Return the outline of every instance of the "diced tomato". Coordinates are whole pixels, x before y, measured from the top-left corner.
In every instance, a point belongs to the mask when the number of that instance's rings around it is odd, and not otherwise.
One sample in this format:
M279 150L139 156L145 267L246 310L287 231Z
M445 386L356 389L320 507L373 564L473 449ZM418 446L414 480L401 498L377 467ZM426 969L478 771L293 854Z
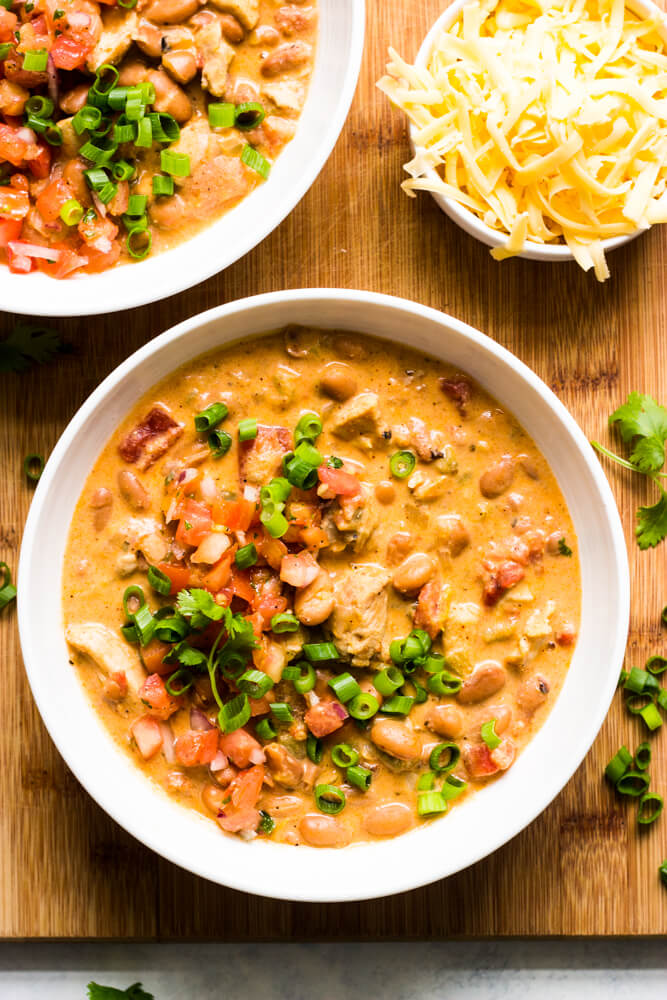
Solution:
M281 583L276 577L272 577L260 586L256 603L256 609L262 620L262 628L268 628L271 619L273 615L287 610L288 603L287 599L281 592Z
M72 251L65 244L59 243L53 245L53 249L58 250L58 259L54 261L44 260L45 259L38 260L38 269L57 279L62 279L68 277L72 272L85 266L88 262L87 257L80 256Z
M177 594L181 590L190 586L191 576L191 572L187 567L164 562L158 563L158 569L170 579L171 583L171 595Z
M268 698L264 697L260 699L249 698L249 702L251 710L251 716L255 717L267 714L270 710L270 704Z
M304 550L297 554L288 554L283 557L280 568L280 576L281 580L296 588L303 588L315 580L320 571L319 565L310 551Z
M44 143L38 142L36 152L27 161L27 168L35 179L42 179L47 178L50 172L52 155L49 146Z
M4 219L0 219L0 248L7 247L8 243L12 242L20 238L23 223L22 220Z
M189 767L209 764L215 757L218 751L218 729L202 730L189 730L177 738L174 743L174 750L177 761L184 766Z
M201 543L206 535L210 533L212 526L211 510L208 506L188 498L181 508L179 525L176 534L176 542L195 547Z
M347 717L347 712L339 702L332 700L328 701L321 701L309 709L305 714L305 722L311 733L317 738L326 736L342 727Z
M78 226L79 234L85 243L104 254L111 252L111 243L118 234L118 227L108 218L103 218L95 213L87 213Z
M576 630L573 624L569 623L566 623L556 632L555 637L556 641L559 645L564 647L572 645L576 637Z
M300 539L304 546L312 550L317 550L327 546L331 543L325 530L315 525L308 525L299 529Z
M251 585L249 571L246 570L232 569L231 582L234 591L234 595L247 602L252 606L257 598L257 594L255 590Z
M32 258L11 248L17 244L12 242L12 247L8 245L6 249L9 269L13 273L19 273L24 274L29 273L33 270L34 262Z
M85 62L88 50L78 42L62 34L55 42L50 53L56 68L66 70L73 70L81 67Z
M463 757L466 768L472 778L479 779L486 778L498 772L499 767L492 758L491 753L487 745L483 743L469 745L464 751Z
M495 749L491 751L490 756L494 764L502 771L506 770L513 764L516 754L516 748L514 743L511 739L507 738L502 740L500 744Z
M0 42L12 42L15 40L14 35L17 25L17 15L3 7L0 7Z
M234 732L221 735L219 744L222 751L238 768L243 769L252 764L264 763L264 752L258 741L243 729L239 729Z
M114 701L120 701L124 699L128 692L128 684L126 675L124 671L118 671L110 674L104 684L104 692L107 697Z
M0 217L16 220L22 220L28 213L30 209L30 200L27 191L17 190L7 186L0 187Z
M113 267L119 260L121 253L121 245L117 242L113 242L110 250L106 253L89 246L86 251L88 262L86 269L87 273L101 273Z
M49 223L53 223L59 220L60 215L60 211L63 205L72 198L72 191L68 183L62 178L56 178L41 191L35 202L37 210L44 221Z
M157 719L149 715L145 715L135 721L130 727L132 735L143 758L147 760L154 756L161 748L163 744L163 738L159 723Z
M203 583L204 587L213 593L218 593L228 583L230 579L237 546L232 546L223 556L218 562L204 577Z
M247 542L254 542L258 553L268 564L272 569L279 570L283 558L287 553L287 547L281 539L274 538L268 534L263 527L259 526L247 533Z
M525 575L525 569L516 562L509 560L498 565L491 573L489 577L484 583L483 594L484 603L488 606L493 606L498 602L505 592L523 579Z
M156 673L149 675L139 691L139 698L150 708L153 715L162 720L166 720L183 706L185 700L181 697L176 698L170 695L161 676Z
M4 159L14 166L18 167L22 166L28 152L31 144L19 135L19 130L10 126L0 123L0 159Z
M318 470L318 475L320 482L327 486L333 492L338 495L349 497L357 496L361 490L360 483L356 477L339 469L332 468L323 464Z
M165 663L165 658L172 648L172 646L157 639L152 639L147 645L141 648L140 653L143 664L147 671L151 674L157 674L164 676L173 673L175 669L173 664Z
M218 822L222 829L231 832L256 829L260 818L259 813L255 806L260 795L264 778L264 768L261 764L239 773L233 780L227 790L230 800L223 805L221 813L218 817Z
M257 639L261 638L263 630L267 627L267 622L263 615L259 612L256 612L251 615L245 616L245 620L249 622L252 626L254 634Z
M257 514L257 504L253 501L242 498L236 501L226 501L215 505L212 512L213 519L216 523L225 525L232 531L247 531L250 527Z

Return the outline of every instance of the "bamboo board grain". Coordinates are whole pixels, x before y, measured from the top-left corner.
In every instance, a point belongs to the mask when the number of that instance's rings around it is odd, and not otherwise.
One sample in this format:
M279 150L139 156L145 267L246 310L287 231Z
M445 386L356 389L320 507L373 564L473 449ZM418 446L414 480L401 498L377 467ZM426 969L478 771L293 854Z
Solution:
M21 473L22 456L31 450L47 454L76 408L111 369L147 340L182 319L225 301L274 289L313 286L361 287L408 297L443 310L487 333L522 358L556 391L589 436L607 439L606 416L633 389L667 400L666 291L667 229L657 228L611 256L612 279L602 287L572 264L547 265L515 260L499 264L441 214L427 195L410 202L398 188L407 148L404 124L374 88L390 41L410 57L442 6L441 0L369 0L366 53L359 87L346 128L318 181L283 225L242 261L215 278L167 301L124 314L56 323L73 349L55 364L22 376L0 376L0 558L15 566L31 492ZM3 722L0 732L0 936L7 938L276 939L390 939L485 935L577 935L664 934L667 930L667 895L657 882L656 867L667 854L667 821L641 836L631 810L618 803L600 778L605 762L622 741L634 747L641 732L616 703L584 764L552 806L509 845L467 871L425 889L369 903L318 906L270 901L215 887L164 862L124 833L84 793L62 762L39 720L22 668L14 611L0 616ZM667 632L659 628L659 611L667 602L667 546L640 554L632 539L633 509L646 498L629 473L609 471L622 514L630 553L633 592L629 662L640 664L650 652L666 652ZM663 734L652 770L654 787L667 793L667 736ZM11 327L12 317L0 313L0 335Z

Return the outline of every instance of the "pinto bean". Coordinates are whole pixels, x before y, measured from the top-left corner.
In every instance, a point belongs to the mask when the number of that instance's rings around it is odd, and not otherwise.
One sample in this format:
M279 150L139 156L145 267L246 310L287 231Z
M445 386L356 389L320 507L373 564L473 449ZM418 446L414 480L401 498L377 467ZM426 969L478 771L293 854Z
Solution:
M519 686L517 690L516 697L517 704L526 712L531 714L545 702L549 694L550 688L549 682L543 676L538 674L523 681Z
M436 569L433 557L426 553L416 552L406 558L395 571L392 580L393 585L399 592L407 594L416 592L430 580L434 574Z
M459 701L464 704L471 704L482 701L498 692L506 684L506 671L497 661L489 660L478 663L471 676L465 680L458 694Z
M185 50L174 50L164 54L162 58L162 65L174 80L181 84L187 84L195 77L198 69L196 57L193 52Z
M293 789L298 786L302 778L304 769L303 762L294 757L286 748L277 743L272 743L265 747L265 752L269 769L276 782L286 788Z
M436 526L438 533L449 553L453 557L457 557L470 543L470 535L468 530L462 519L459 515L442 515L436 518Z
M84 177L84 171L88 170L88 165L81 158L77 157L68 161L64 168L63 176L72 190L73 195L85 208L91 204L90 189Z
M250 45L257 46L265 46L272 47L278 44L281 39L280 33L273 27L266 25L258 25L250 34L248 38Z
M299 41L278 46L275 50L264 59L261 65L262 75L273 77L289 71L301 68L308 63L312 55L312 47L307 43Z
M88 83L82 83L71 89L59 97L59 105L62 111L67 115L75 115L86 103L90 86Z
M270 795L263 798L263 806L269 812L271 816L282 818L297 815L301 809L303 802L301 797L297 795Z
M93 510L93 524L96 531L99 532L104 529L108 523L112 514L113 497L111 493L108 489L101 487L94 492L91 498L90 505Z
M200 5L199 0L152 0L143 11L145 16L156 23L169 24L176 24L186 20L196 13Z
M381 837L392 837L404 832L413 825L413 818L412 811L406 803L390 802L373 807L365 814L363 822L364 829L372 836Z
M433 705L428 711L426 718L426 724L438 734L448 739L454 739L460 736L463 731L463 718L459 709L454 705Z
M325 621L331 614L334 608L334 593L331 578L327 570L321 568L318 575L311 583L297 591L294 600L294 613L301 623L308 626L318 625Z
M156 96L154 107L156 111L171 114L179 124L183 124L191 118L193 111L192 103L183 89L177 84L162 70L152 70L147 73L146 79L154 85Z
M202 792L202 799L203 803L208 810L216 816L222 810L224 801L228 796L227 791L219 786L211 784L206 784Z
M126 469L121 469L118 474L118 483L121 494L130 507L136 510L147 510L151 505L150 496L136 475L132 472Z
M384 505L389 505L394 501L396 494L396 490L394 484L388 480L384 480L377 484L374 491L376 499Z
M402 561L414 547L415 541L413 534L407 531L399 531L390 537L387 544L386 557L390 565L394 565Z
M407 724L393 719L379 719L373 724L370 735L371 740L380 748L392 756L405 760L415 760L419 758L421 747L417 736Z
M381 706L383 702L383 696L376 688L370 679L363 679L358 682L362 692L372 695L377 700L379 705Z
M300 835L310 845L316 847L343 847L351 842L351 833L342 822L331 816L308 814L301 819L298 825Z
M223 35L226 40L232 44L237 44L243 41L245 34L244 28L236 18L230 14L224 14L220 16L220 22Z
M342 362L331 362L325 366L320 382L321 391L337 401L342 402L354 396L358 390L358 383L350 366Z
M486 498L494 498L499 496L511 486L515 473L515 462L511 455L506 454L482 473L479 482L480 491Z

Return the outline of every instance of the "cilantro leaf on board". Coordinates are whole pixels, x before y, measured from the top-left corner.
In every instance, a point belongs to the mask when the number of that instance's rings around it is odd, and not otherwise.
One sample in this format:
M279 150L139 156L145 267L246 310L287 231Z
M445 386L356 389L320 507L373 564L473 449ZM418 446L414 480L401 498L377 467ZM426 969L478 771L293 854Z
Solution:
M648 395L634 392L629 394L627 401L612 414L609 419L610 426L616 426L624 442L629 442L639 438L630 457L630 462L641 472L648 473L660 470L665 462L665 442L667 438L667 410Z
M0 372L13 372L20 373L26 371L34 364L44 364L53 359L63 348L62 340L58 332L50 328L26 324L17 324L5 339L0 341Z
M657 503L652 506L640 506L636 513L637 523L635 531L640 550L655 546L667 536L667 493L663 492Z
M121 990L113 987L101 985L94 982L90 982L87 987L88 993L88 1000L155 1000L153 995L143 990L142 984L138 982L130 986L125 990Z

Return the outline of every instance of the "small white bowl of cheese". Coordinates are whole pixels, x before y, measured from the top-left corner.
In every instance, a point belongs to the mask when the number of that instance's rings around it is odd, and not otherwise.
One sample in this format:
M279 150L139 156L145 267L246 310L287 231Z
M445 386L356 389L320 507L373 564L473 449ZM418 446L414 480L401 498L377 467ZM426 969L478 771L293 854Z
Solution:
M496 260L515 255L539 261L576 261L586 270L593 268L599 281L609 277L605 253L630 241L656 222L667 221L667 98L659 96L667 67L667 17L651 0L569 0L539 4L533 0L454 0L430 29L412 66L391 49L387 74L378 85L409 117L413 159L404 166L410 177L402 186L413 197L418 190L428 190L442 210L465 231L490 247Z

